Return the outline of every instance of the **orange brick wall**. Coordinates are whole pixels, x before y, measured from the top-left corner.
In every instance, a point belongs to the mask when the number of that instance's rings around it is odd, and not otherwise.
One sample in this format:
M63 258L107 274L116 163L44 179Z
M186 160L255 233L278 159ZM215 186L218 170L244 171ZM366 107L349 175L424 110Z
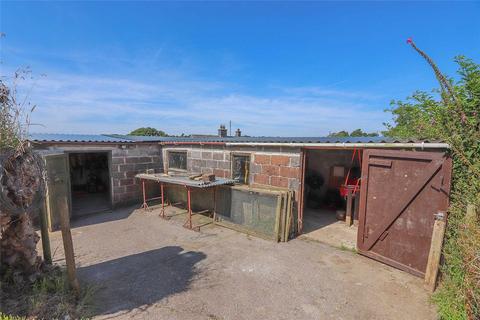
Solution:
M300 154L291 154L287 155L273 154L266 154L254 153L252 156L251 170L252 176L252 185L266 186L270 186L283 188L287 188L298 191L299 187L301 174L300 169Z

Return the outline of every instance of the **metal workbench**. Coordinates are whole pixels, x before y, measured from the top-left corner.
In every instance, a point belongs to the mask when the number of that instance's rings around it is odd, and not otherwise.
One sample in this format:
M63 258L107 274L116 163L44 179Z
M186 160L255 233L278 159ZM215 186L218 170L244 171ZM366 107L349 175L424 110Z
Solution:
M194 226L192 221L191 196L192 189L196 188L199 189L205 189L210 188L213 192L213 222L216 218L216 190L218 186L234 184L236 180L220 178L216 178L215 181L208 182L192 180L186 176L172 176L161 173L155 174L138 174L134 177L141 180L141 184L143 196L143 201L142 208L148 211L148 201L161 199L161 210L160 217L166 219L170 219L165 213L165 204L164 193L165 185L170 184L183 186L186 188L187 196L187 218L183 226L192 230L199 231L199 228L206 224ZM147 180L156 182L160 184L160 197L147 198L146 191L146 182ZM196 213L205 213L203 211Z

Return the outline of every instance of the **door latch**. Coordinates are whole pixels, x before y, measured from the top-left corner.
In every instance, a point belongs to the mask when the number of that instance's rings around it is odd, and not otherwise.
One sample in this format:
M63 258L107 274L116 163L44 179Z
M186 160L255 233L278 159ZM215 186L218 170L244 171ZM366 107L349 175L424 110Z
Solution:
M443 211L438 211L438 212L434 214L434 216L435 220L444 221L446 216L446 213Z

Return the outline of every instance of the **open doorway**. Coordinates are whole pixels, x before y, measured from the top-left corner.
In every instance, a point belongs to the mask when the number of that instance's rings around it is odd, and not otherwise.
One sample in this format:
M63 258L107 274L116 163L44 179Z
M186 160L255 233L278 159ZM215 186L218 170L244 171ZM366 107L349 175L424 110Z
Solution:
M72 217L75 218L94 213L106 211L111 209L111 203L109 159L109 152L88 152L86 153L69 153L70 180L71 188Z
M331 149L323 149L313 150L307 149L305 153L304 177L303 234L307 237L339 247L347 247L355 250L357 232L356 221L358 217L359 190L361 171L361 159L360 150ZM351 226L347 222L347 211L351 212ZM351 200L347 199L348 187L352 194ZM351 206L351 210L347 210L347 205Z

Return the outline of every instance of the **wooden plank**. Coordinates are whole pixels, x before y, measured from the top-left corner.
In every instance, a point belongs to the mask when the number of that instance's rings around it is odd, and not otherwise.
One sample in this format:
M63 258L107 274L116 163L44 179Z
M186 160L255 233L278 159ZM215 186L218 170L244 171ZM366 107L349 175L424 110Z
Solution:
M290 190L287 194L288 198L287 207L287 211L285 223L285 233L284 240L286 243L289 239L290 232L291 226L292 214L293 196L293 192L291 191Z
M301 151L301 157L300 161L301 165L300 169L301 173L300 186L300 191L298 201L297 224L297 235L301 235L303 231L303 218L304 210L305 194L304 196L305 190L305 178L306 166L307 152L304 148Z
M67 199L63 197L62 201L58 201L61 203L59 212L62 236L66 262L68 279L71 286L75 293L79 294L80 290L79 283L76 274L76 270L74 252L73 242L71 234L70 225L69 209Z
M42 244L42 248L44 260L46 264L52 264L51 250L50 245L48 226L48 221L45 202L44 201L40 209L40 216L39 214L40 222L41 236Z
M346 213L345 221L347 226L349 227L352 225L353 215L353 209L352 211L353 203L353 190L350 188L348 188L347 193Z
M281 239L280 238L280 226L282 211L281 213L282 205L283 194L282 194L277 197L277 206L275 212L275 227L274 229L275 239L278 243Z
M433 230L431 243L425 275L425 287L432 292L435 290L439 269L441 255L443 242L445 231L446 224L445 219L446 214L444 212L440 212L436 214Z

